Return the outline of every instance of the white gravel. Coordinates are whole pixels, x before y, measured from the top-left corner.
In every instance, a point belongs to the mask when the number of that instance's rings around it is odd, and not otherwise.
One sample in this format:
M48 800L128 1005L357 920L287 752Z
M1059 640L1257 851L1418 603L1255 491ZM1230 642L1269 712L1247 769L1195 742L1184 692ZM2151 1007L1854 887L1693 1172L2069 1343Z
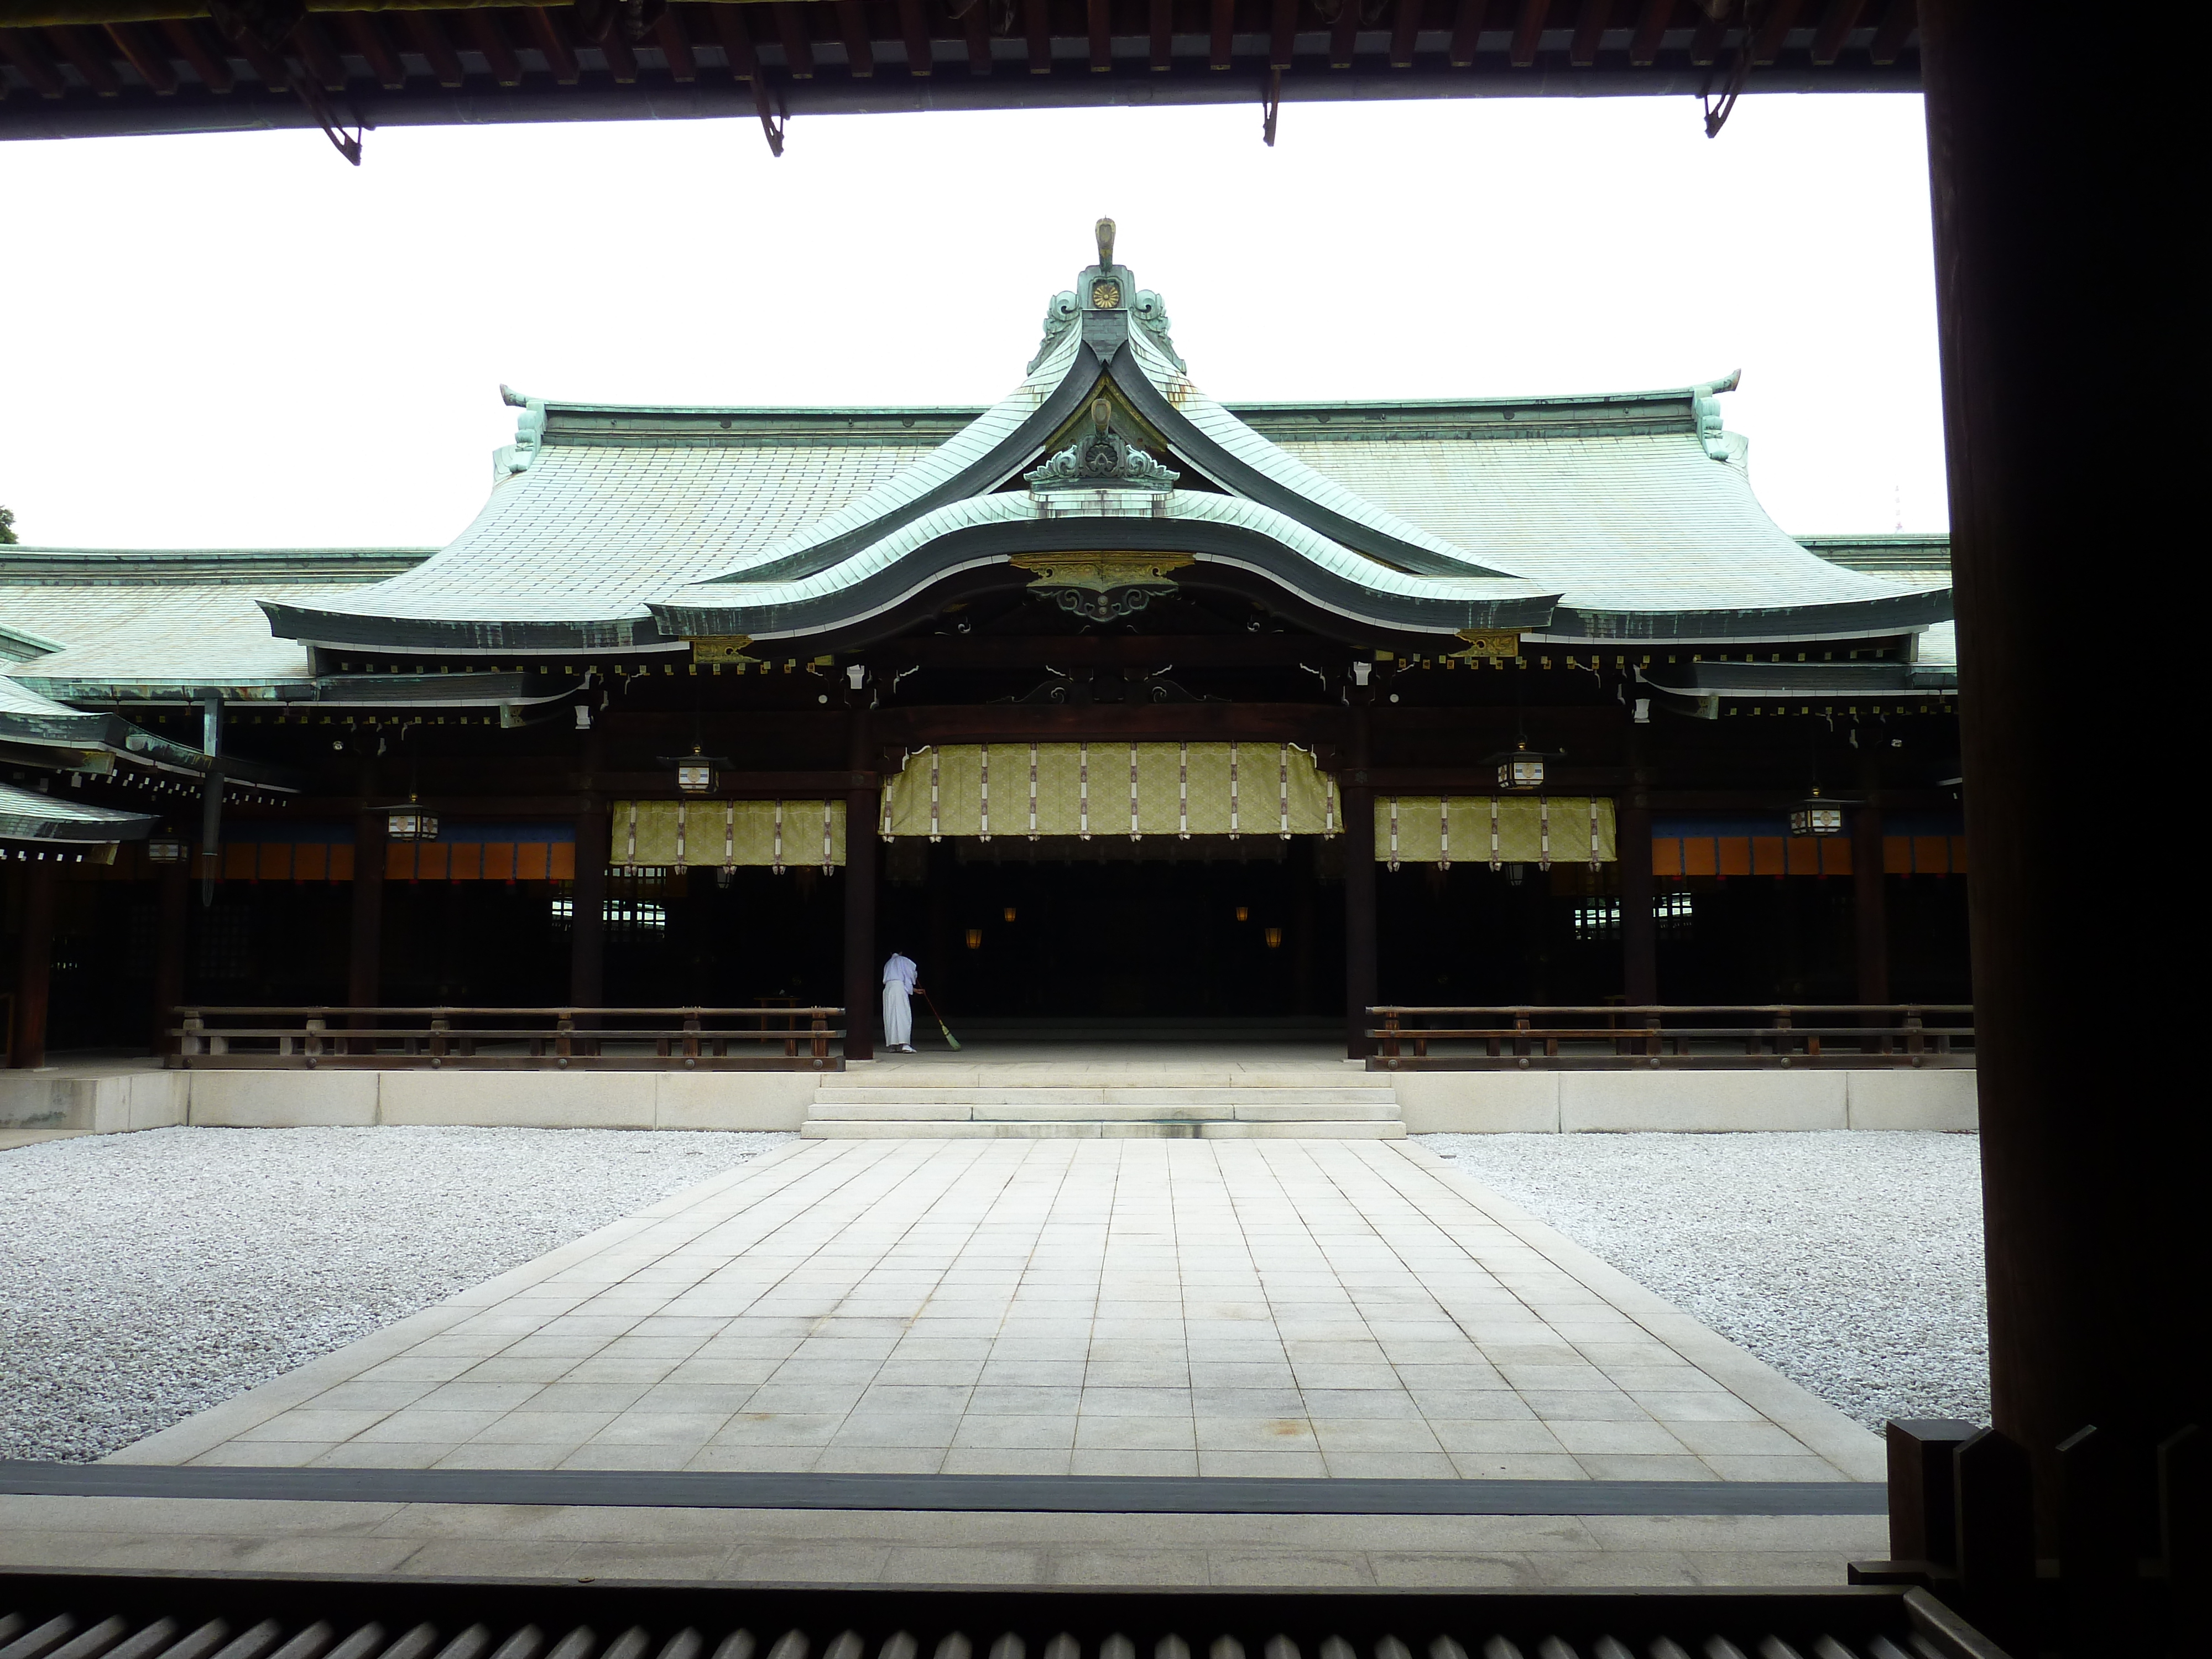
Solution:
M101 1456L783 1143L784 1133L394 1127L270 1129L179 1128L76 1139L0 1152L0 1457L82 1462Z
M1990 1413L1978 1137L1961 1133L1841 1132L1721 1134L1444 1134L1421 1138L1483 1185L1511 1200L1873 1429L1889 1418L1947 1416L1986 1423Z

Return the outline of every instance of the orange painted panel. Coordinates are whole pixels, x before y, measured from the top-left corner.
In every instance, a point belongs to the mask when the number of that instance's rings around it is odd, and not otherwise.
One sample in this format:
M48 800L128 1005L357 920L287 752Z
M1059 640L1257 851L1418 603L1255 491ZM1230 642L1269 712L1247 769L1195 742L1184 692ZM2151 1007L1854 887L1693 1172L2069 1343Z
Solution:
M325 842L298 843L294 849L292 876L295 880L323 880L327 874L331 848Z
M1911 874L1911 842L1909 837L1892 836L1883 837L1884 873L1892 874Z
M449 868L449 878L455 880L473 880L482 878L483 844L475 842L461 842L452 845Z
M330 850L329 878L334 881L349 881L353 878L355 871L355 848L350 842L332 845Z
M292 874L293 848L290 843L261 843L258 848L256 873L259 879L289 879Z
M1718 874L1724 876L1747 875L1751 873L1750 838L1740 836L1718 837Z
M1715 875L1717 871L1714 839L1705 836L1685 837L1682 842L1682 874L1690 877Z
M412 842L386 842L386 879L410 879L415 875L416 844Z
M418 848L416 874L420 879L445 880L447 876L448 855L451 849L449 844L430 842L421 844Z
M1787 847L1788 874L1794 876L1817 875L1820 873L1820 838L1810 836L1794 836L1788 839Z
M230 843L223 847L222 875L224 879L248 879L254 876L258 865L258 847L252 843Z
M515 875L517 879L535 881L548 879L549 852L548 844L542 842L519 843L516 848Z
M1825 875L1850 875L1853 870L1851 840L1848 836L1838 836L1819 838L1820 848L1821 873Z
M1785 838L1776 836L1752 837L1752 873L1761 876L1783 876L1785 872Z
M550 845L549 878L555 880L573 880L574 877L574 846L573 842L556 842Z
M1961 875L1967 873L1967 842L1964 836L1949 836L1950 867L1953 873Z
M1917 836L1912 838L1913 865L1916 873L1949 874L1948 850L1949 837L1942 836Z
M504 842L493 843L488 842L483 845L483 879L505 881L514 878L515 844Z

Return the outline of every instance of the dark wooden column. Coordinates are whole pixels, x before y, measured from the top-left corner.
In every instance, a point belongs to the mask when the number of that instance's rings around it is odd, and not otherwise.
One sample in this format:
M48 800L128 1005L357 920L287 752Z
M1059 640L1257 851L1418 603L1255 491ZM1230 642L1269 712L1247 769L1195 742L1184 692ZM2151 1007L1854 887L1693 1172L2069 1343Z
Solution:
M387 816L381 811L363 811L356 817L347 999L354 1007L374 1006L380 1002L381 933L386 853Z
M1658 1000L1651 826L1648 769L1640 763L1643 732L1632 726L1630 731L1631 787L1618 801L1616 831L1620 878L1624 1001L1630 1006L1655 1005Z
M1881 802L1879 760L1870 751L1862 757L1860 781L1863 804L1851 811L1852 859L1856 1000L1863 1005L1890 1002L1888 939L1887 929L1883 817Z
M156 876L157 925L151 1012L151 1047L156 1055L167 1055L171 1046L167 1033L174 1024L174 1008L184 1000L189 917L189 867L183 861L160 866Z
M571 896L571 967L568 997L572 1006L605 1007L605 917L611 830L608 803L597 793L598 775L603 768L604 738L597 728L583 734L581 765L586 793L574 824L574 869Z
M55 860L33 859L23 865L22 902L10 1063L16 1068L33 1069L45 1066L58 866Z
M2079 9L2051 0L1920 0L1957 616L1995 1423L2033 1459L2040 1554L2058 1553L2058 1440L2092 1423L2138 1455L2186 1422L2210 1422L2197 1317L2209 1275L2199 1159L2203 1098L2188 1051L2150 1021L2135 1036L2093 1040L2082 1021L2173 1013L2203 1006L2205 887L2195 876L2116 884L2108 824L2153 800L2185 800L2193 750L2179 736L2203 699L2196 652L2130 651L2110 686L2084 684L2068 647L2105 603L2133 613L2194 590L2196 556L2172 528L2201 517L2201 400L2197 218L2187 207L2198 100L2191 53L2156 50L2130 56L2124 94L2083 106L2091 82ZM2105 1520L2132 1552L2154 1553L2148 1482ZM2078 407L2098 387L2124 398L2124 412Z
M1364 1034L1371 1022L1367 1012L1378 996L1376 856L1374 796L1366 779L1369 759L1369 713L1364 703L1356 703L1351 711L1347 764L1340 788L1345 830L1346 976L1346 1046L1348 1058L1365 1059L1372 1042Z
M854 785L846 795L847 809L842 1000L847 1009L845 1052L848 1060L869 1060L874 1058L873 1037L879 981L877 960L878 842L880 802L879 790L860 781L877 769L870 749L869 711L855 692L856 706L851 710L848 763Z

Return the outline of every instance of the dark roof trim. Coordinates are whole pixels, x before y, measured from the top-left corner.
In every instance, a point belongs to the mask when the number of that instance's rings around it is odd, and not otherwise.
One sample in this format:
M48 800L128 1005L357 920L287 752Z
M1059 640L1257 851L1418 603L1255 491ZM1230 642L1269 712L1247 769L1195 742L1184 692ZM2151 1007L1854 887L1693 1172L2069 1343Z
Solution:
M325 611L272 600L259 600L274 635L325 647L490 654L675 649L649 617L570 621L494 621L390 617Z
M1187 520L1073 517L980 526L951 532L882 569L830 593L793 604L747 605L742 602L747 584L726 584L732 602L719 605L655 603L651 608L668 633L683 635L747 635L757 640L852 631L872 613L892 617L911 596L968 565L988 560L995 564L1018 553L1094 550L1179 552L1258 568L1270 580L1315 606L1369 628L1449 635L1462 629L1538 628L1552 615L1556 600L1547 596L1488 599L1414 598L1362 588L1322 568L1273 538L1240 526ZM1010 564L1004 566L1006 586L1027 584L1030 574ZM884 633L908 624L886 621Z
M1783 664L1707 662L1693 664L1672 664L1642 672L1642 678L1660 689L1688 696L1716 693L1729 697L1870 696L1916 694L1950 696L1957 692L1957 675L1954 670L1924 667L1904 662Z
M1562 605L1542 634L1550 641L1689 645L1756 641L1800 641L1836 638L1863 638L1910 632L1954 618L1953 592L1947 587L1902 592L1862 600L1766 609L1632 612L1595 611Z

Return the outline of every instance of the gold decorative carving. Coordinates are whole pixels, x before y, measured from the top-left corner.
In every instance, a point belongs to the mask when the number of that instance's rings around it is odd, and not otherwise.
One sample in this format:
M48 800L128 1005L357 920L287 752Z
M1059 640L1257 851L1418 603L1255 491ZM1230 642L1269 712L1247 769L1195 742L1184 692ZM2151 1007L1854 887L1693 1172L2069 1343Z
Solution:
M1077 586L1102 590L1138 584L1156 585L1170 580L1167 573L1195 564L1194 556L1187 554L1119 551L1012 555L1009 562L1034 574L1036 586Z
M750 636L742 635L693 637L690 641L694 662L702 663L749 662L756 660L744 653L753 641Z
M1097 310L1114 310L1122 307L1122 292L1120 282L1109 278L1103 278L1093 281L1091 293L1091 308Z
M1473 659L1512 659L1520 655L1520 633L1513 629L1459 629L1456 636L1467 642L1467 649L1450 654Z

